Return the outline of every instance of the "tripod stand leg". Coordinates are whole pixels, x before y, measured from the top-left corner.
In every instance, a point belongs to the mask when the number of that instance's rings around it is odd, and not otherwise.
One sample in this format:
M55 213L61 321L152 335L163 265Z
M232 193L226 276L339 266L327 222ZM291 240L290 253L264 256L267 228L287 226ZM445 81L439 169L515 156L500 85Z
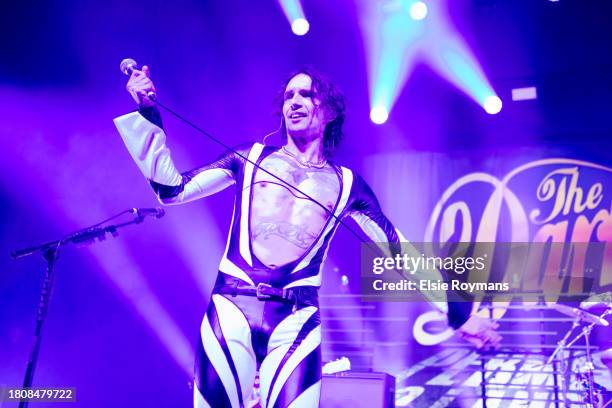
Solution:
M34 341L30 353L26 369L23 385L24 389L32 386L34 374L41 344L42 331L47 314L54 280L53 269L57 256L58 248L49 248L44 253L44 257L47 262L47 266L41 289L40 299L37 311L36 326L34 336ZM28 399L20 401L19 408L28 408Z

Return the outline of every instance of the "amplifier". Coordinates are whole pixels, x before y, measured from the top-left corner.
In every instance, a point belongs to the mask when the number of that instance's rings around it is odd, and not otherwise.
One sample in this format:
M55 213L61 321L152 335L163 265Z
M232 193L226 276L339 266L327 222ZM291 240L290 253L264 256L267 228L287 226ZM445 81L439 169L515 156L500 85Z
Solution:
M395 407L395 378L389 374L376 372L355 372L350 371L334 374L324 374L322 379L320 408L391 408Z

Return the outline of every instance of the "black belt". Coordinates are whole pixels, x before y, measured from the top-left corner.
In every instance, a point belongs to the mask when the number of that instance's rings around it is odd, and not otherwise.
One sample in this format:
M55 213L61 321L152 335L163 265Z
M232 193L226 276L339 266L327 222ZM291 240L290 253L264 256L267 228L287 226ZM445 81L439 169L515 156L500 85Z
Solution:
M247 285L239 285L237 280L232 284L215 285L214 293L225 294L233 296L243 295L248 296L253 296L260 300L268 300L285 301L291 303L295 303L298 299L295 291L291 289L276 288L269 284L261 282L255 286Z

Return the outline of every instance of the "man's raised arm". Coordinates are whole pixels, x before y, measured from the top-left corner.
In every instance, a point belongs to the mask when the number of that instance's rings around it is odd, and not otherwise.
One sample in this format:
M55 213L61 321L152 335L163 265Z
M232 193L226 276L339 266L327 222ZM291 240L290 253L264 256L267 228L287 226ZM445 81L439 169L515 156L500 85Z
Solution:
M233 152L228 152L214 162L204 166L185 173L180 173L174 165L169 149L166 144L166 138L160 114L155 105L145 96L150 92L155 92L155 88L149 76L150 70L145 66L142 71L134 70L127 85L127 89L139 106L138 111L127 114L113 120L130 154L145 177L149 180L161 203L166 204L177 204L187 202L213 194L233 184L238 170L242 163L241 158Z

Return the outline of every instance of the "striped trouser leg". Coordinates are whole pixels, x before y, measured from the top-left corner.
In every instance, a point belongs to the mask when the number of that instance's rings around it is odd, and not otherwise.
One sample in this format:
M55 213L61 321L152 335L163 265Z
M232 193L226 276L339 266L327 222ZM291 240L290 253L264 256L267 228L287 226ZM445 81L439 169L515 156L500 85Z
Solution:
M309 306L290 315L278 324L271 334L268 346L268 353L260 368L260 381L262 404L262 408L295 408L299 407L316 408L319 404L321 377L321 333L320 320L318 308Z
M256 371L256 360L251 341L251 331L247 319L243 313L236 305L226 298L214 293L201 325L200 338L196 353L194 397L194 407L226 407L237 408L242 407L252 389Z

